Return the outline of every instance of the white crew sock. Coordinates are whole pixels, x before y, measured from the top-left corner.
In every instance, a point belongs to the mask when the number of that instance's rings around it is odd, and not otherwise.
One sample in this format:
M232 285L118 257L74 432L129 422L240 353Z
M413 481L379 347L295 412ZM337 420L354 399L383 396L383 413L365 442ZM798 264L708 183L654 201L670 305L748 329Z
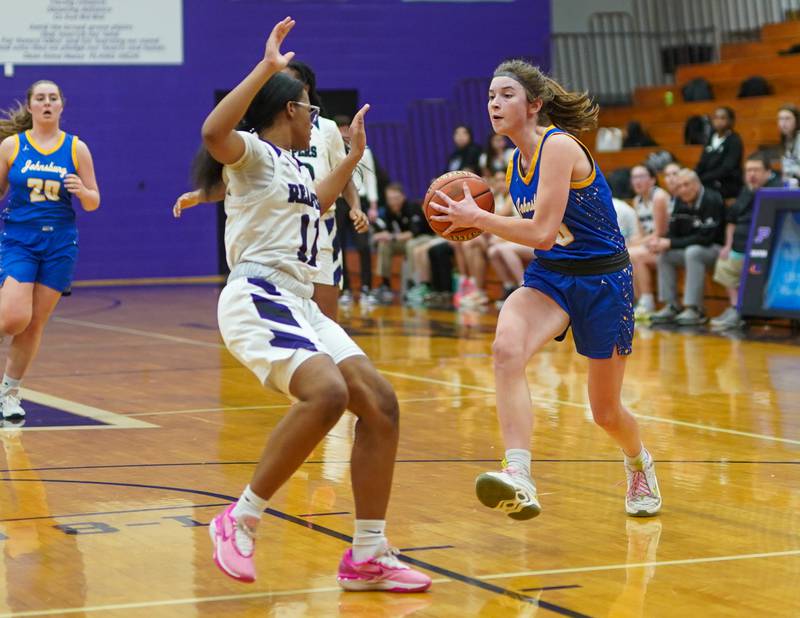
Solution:
M505 453L505 461L507 466L523 472L529 477L531 473L531 454L530 450L522 449L508 449Z
M385 528L386 524L385 520L355 519L355 530L353 538L353 560L356 562L363 562L372 558L385 549L388 544L385 537Z
M253 492L249 485L244 490L231 513L237 520L243 517L254 518L255 522L248 521L247 525L252 527L258 524L265 509L268 501L262 498Z

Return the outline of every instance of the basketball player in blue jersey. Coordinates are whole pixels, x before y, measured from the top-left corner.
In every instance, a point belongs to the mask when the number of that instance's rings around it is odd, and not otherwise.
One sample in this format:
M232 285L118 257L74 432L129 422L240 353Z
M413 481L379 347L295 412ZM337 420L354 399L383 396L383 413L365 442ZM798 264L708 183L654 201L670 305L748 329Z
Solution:
M626 357L632 352L633 322L632 269L617 221L608 185L587 148L571 134L595 127L598 110L585 93L568 92L534 66L518 59L500 64L490 84L488 110L494 131L511 139L517 148L506 172L511 199L522 218L503 217L478 209L465 184L465 198L457 203L440 192L434 220L451 222L449 230L474 226L505 239L534 248L536 257L525 270L524 285L507 299L499 316L493 348L497 409L506 450L503 470L481 474L476 481L477 498L485 505L502 511L515 519L529 519L539 514L540 506L531 476L532 404L525 372L527 362L549 339L562 339L571 326L577 351L589 359L588 394L594 419L623 449L627 479L626 512L633 516L652 516L661 509L661 499L652 458L642 444L636 419L620 402Z
M0 406L4 419L24 418L25 412L20 403L20 382L38 350L44 328L62 293L70 287L78 253L78 239L72 197L77 197L85 211L98 209L100 199L90 151L84 142L60 129L60 120L64 107L64 97L59 87L51 81L43 80L34 83L28 90L25 104L10 112L0 124L0 196L8 193L6 205L1 215L4 225L0 249L0 329L4 335L13 335L0 392Z

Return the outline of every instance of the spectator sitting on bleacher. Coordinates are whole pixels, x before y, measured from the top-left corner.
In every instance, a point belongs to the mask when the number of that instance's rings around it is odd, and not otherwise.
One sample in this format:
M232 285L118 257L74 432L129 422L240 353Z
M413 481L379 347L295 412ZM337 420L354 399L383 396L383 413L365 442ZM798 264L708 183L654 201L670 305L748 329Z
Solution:
M785 104L778 110L777 121L781 142L781 153L782 175L784 180L791 178L800 179L800 110L792 104Z
M636 165L631 172L631 184L635 194L633 205L638 221L638 232L629 242L629 254L633 267L634 289L638 299L634 314L637 319L643 319L655 311L654 285L651 270L657 263L657 255L649 250L646 243L653 237L663 237L667 234L671 196L664 190L657 186L657 176L653 169L645 165Z
M703 310L706 267L714 264L723 241L724 204L718 192L702 185L696 173L688 169L682 169L678 176L677 199L669 223L667 236L662 238L653 237L647 241L647 247L658 255L658 277L659 299L667 304L649 317L653 323L667 323L674 322L686 326L704 324L707 319ZM683 299L684 310L680 311L677 298L677 277L676 270L677 266L685 266L686 272Z
M702 184L719 192L723 198L735 198L738 194L742 187L742 166L743 146L741 138L733 129L735 118L735 113L731 108L722 106L716 109L712 118L712 125L714 130L702 153L695 170Z
M373 239L377 245L377 268L381 283L378 293L379 303L390 304L394 298L391 289L391 275L392 257L397 254L411 254L415 245L426 241L433 234L419 204L407 201L403 186L398 183L390 183L385 190L386 208L375 221Z
M525 269L534 257L534 252L533 248L494 236L490 240L487 254L493 270L503 286L502 296L495 302L496 309L500 309L505 301L523 282ZM495 215L508 216L520 217L509 196L505 172L495 172L490 181L495 204Z
M474 143L471 129L465 125L459 125L454 129L453 136L453 141L456 148L451 154L448 159L446 171L450 172L461 170L468 170L480 175L480 157L482 153L482 149L478 145Z
M676 198L677 193L678 175L682 167L676 162L671 162L664 167L663 172L663 178L664 186L670 197L668 208L670 214L672 212Z
M780 179L770 168L768 154L761 152L756 152L748 157L745 164L745 185L734 204L726 211L725 243L720 252L714 271L714 280L726 287L730 305L723 313L710 321L711 329L718 330L736 329L744 324L737 307L739 285L751 223L756 191L763 187L776 187L781 185Z

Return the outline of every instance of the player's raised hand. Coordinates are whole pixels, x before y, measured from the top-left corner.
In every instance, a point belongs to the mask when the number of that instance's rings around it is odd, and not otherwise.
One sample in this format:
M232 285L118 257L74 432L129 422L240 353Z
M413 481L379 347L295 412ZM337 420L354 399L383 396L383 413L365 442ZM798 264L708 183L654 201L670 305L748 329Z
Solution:
M351 152L355 152L360 157L363 153L366 147L365 115L370 108L370 104L365 104L356 114L350 126L350 146Z
M281 52L280 48L284 40L296 23L292 18L286 17L275 25L267 41L265 50L264 61L276 72L283 70L289 63L295 55L294 52Z

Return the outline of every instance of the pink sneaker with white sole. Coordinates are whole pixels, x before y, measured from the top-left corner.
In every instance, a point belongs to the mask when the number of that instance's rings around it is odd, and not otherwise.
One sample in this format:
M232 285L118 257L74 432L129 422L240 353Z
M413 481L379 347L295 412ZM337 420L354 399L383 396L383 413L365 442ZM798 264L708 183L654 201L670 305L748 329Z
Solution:
M351 548L345 552L340 563L337 580L343 589L350 591L424 592L431 586L431 579L422 572L412 569L397 558L398 551L389 547L381 554L363 562L354 562Z
M254 582L256 577L253 559L255 540L255 532L243 522L233 517L232 513L235 503L229 506L212 520L209 526L209 532L214 549L213 558L217 566L227 575L241 582L250 583Z

